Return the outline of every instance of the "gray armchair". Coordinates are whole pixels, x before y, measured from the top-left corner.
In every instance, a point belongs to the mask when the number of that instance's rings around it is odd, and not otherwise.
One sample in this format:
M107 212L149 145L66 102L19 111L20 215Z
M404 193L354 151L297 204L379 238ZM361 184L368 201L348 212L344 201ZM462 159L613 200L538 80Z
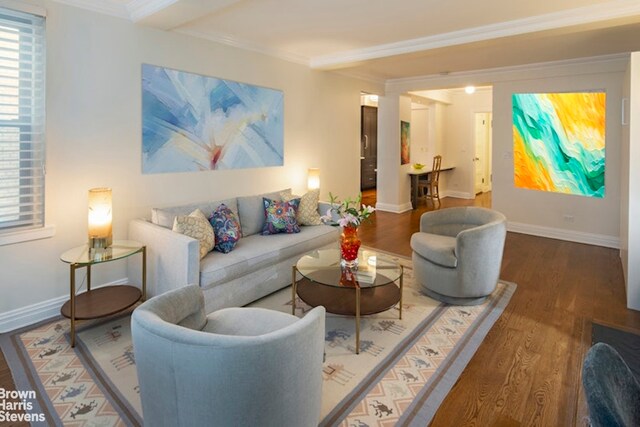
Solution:
M322 366L324 346L325 312L324 307L317 307L301 319L285 313L257 308L227 308L205 315L203 295L199 287L192 285L165 293L149 300L137 308L132 315L132 334L145 426L228 426L232 425L289 426L317 426L320 414L322 385Z
M499 277L506 233L506 219L503 214L489 209L477 207L458 207L423 213L421 217L420 232L414 233L411 239L411 245L413 252L413 261L416 280L421 286L424 293L437 300L456 305L471 305L480 304L495 290Z

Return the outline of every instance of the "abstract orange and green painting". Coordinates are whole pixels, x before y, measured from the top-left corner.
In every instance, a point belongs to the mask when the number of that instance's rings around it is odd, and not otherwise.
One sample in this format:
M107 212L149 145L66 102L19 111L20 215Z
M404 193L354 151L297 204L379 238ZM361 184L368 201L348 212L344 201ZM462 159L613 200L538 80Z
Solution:
M584 93L553 93L513 94L514 181L516 187L530 189L593 197L603 198L605 193L605 114L606 92L586 92Z

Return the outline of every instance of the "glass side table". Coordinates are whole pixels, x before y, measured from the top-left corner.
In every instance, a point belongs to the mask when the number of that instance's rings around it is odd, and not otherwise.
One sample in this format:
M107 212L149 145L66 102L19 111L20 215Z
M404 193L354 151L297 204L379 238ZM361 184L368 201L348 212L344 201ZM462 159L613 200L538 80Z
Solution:
M110 248L90 250L86 244L69 250L62 254L60 258L63 262L70 264L70 299L61 307L61 314L70 319L71 326L70 333L71 347L75 347L75 324L76 320L94 319L108 316L124 310L132 306L139 301L146 299L146 246L134 241L120 240L122 241L114 241ZM142 254L142 279L141 288L129 285L106 286L91 290L91 267L97 264L110 262L115 260L124 259L138 253ZM76 285L75 281L76 269L86 268L87 291L76 295Z

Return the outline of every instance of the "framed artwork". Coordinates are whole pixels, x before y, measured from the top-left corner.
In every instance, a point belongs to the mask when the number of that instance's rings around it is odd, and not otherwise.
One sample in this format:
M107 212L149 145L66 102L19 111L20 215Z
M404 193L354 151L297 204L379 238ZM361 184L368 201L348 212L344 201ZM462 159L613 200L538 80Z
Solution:
M150 65L142 64L142 170L144 174L282 166L284 157L283 118L283 95L282 91Z
M599 198L603 198L605 194L605 166L606 92L582 92L580 93L535 93L512 94L514 159L514 182L516 187L530 189Z
M401 165L410 163L410 122L401 121L401 137L400 141L401 149Z

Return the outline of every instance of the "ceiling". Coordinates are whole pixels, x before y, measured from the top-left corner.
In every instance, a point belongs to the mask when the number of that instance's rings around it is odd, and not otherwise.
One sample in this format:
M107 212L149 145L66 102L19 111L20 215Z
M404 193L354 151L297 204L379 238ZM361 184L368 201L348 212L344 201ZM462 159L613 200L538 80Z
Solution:
M191 35L271 55L318 69L335 70L373 80L382 81L522 65L640 51L640 0L541 0L537 1L505 0L320 0L56 0L128 19L138 24Z

